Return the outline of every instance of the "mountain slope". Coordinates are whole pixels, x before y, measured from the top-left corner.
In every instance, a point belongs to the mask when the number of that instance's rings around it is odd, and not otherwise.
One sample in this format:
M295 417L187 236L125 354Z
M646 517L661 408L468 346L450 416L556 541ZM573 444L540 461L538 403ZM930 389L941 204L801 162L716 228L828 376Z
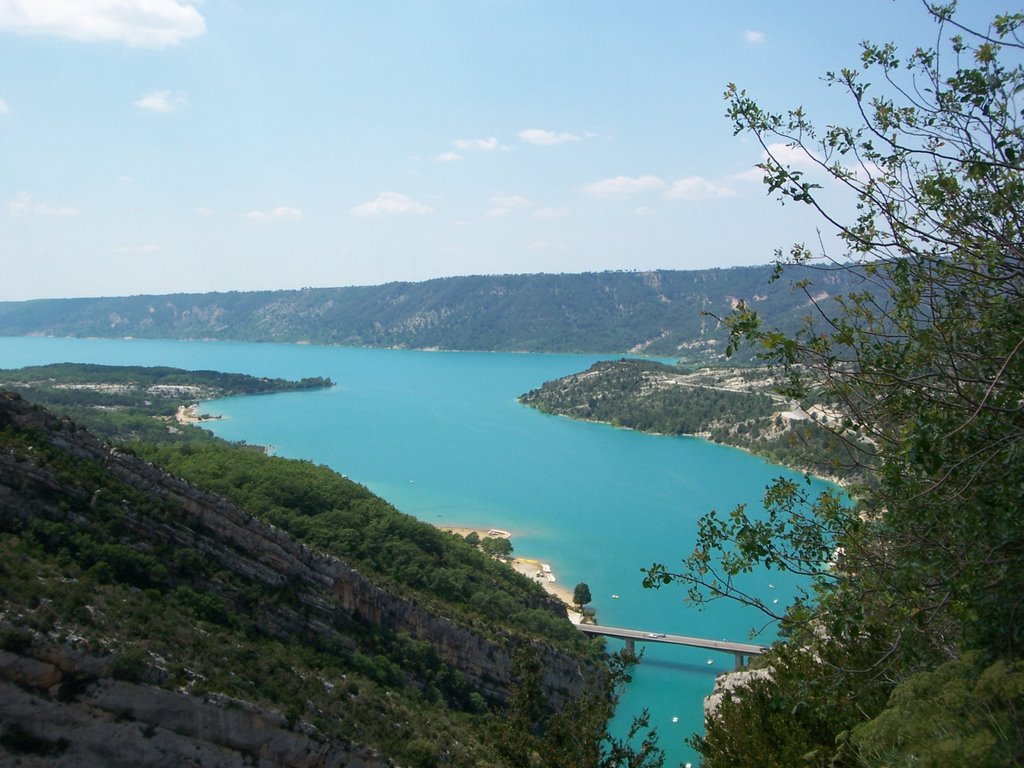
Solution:
M353 346L431 348L463 350L638 353L706 359L720 356L724 343L715 320L702 312L724 317L739 300L748 301L775 324L787 328L808 311L807 294L791 290L789 281L771 282L771 266L687 271L623 272L453 277L417 283L394 283L369 287L325 288L267 292L189 294L86 299L57 299L0 303L0 335L32 335L227 339L249 341L307 342ZM812 293L820 298L846 292L852 285L849 273L798 268L788 278L810 280Z
M526 651L540 660L543 671L539 684L554 711L601 679L595 662L498 625L483 633L431 610L417 600L383 588L340 559L314 551L224 499L177 478L126 451L112 449L69 420L48 414L14 395L0 394L0 709L0 756L15 756L28 765L179 765L183 764L378 765L392 758L406 765L504 763L494 741L495 721L513 694L517 656Z

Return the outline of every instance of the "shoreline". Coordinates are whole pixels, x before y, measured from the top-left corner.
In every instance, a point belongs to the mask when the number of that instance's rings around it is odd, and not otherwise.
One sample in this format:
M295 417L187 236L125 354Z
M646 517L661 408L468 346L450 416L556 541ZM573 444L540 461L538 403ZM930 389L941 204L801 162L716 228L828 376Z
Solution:
M199 413L199 404L195 403L188 405L179 405L174 418L180 424L195 424L213 420L219 420L223 417L217 416L212 416Z
M580 624L584 617L572 607L573 590L555 580L556 576L549 563L543 563L536 559L522 556L516 556L504 561L511 568L540 586L551 595L557 598L565 605L570 621L575 624ZM475 533L482 539L493 533L505 534L500 538L512 538L512 534L507 530L469 526L456 526L434 523L435 527L463 538L470 533Z
M819 474L816 470L791 464L784 464L750 447L712 440L709 432L687 433L668 433L614 424L611 421L578 417L564 413L542 411L534 406L525 404L520 399L520 403L527 407L532 407L542 413L573 421L604 425L611 428L659 437L678 438L690 438L704 441L709 444L742 451L751 456L756 457L774 466L800 473L815 479L834 484L839 487L845 492L849 493L850 480L836 476Z

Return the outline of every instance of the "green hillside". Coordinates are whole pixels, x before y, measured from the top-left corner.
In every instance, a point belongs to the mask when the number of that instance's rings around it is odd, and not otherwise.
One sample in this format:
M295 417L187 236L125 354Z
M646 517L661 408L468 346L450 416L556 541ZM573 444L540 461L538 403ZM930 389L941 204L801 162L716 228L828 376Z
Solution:
M228 444L194 425L172 425L156 411L167 407L116 388L173 377L177 386L284 388L310 385L200 372L71 365L2 372L0 380L41 397L81 395L75 421L52 414L8 391L0 396L0 652L5 655L0 692L7 691L0 754L88 763L106 739L128 739L136 750L177 749L213 750L266 751L268 742L351 764L513 766L538 753L551 765L571 760L594 766L613 694L602 651L569 624L564 607L532 582L462 539L404 515L363 487L320 465L268 456L256 449ZM208 707L253 713L243 734L172 726L173 716L144 715L169 696L192 724L209 717ZM98 440L84 425L121 444L116 449ZM120 397L117 405L94 400L98 396ZM42 720L29 713L53 710ZM290 758L273 764L307 764Z
M785 281L771 282L771 266L686 271L622 272L452 277L417 283L397 283L368 287L326 288L267 292L190 294L84 299L56 299L0 303L0 335L30 335L215 339L317 343L355 346L504 351L581 352L629 352L710 360L722 356L724 339L713 316L723 317L742 299L780 326L794 328L807 311L808 294ZM823 298L844 293L856 283L849 273L799 268L791 279L809 279L807 291Z

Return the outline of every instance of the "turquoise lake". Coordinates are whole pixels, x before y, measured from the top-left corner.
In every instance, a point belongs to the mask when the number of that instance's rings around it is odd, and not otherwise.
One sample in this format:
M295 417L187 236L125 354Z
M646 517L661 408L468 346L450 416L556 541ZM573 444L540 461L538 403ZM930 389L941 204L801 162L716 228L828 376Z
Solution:
M513 531L515 554L550 563L562 585L589 584L600 623L646 630L742 641L764 623L760 614L723 600L699 611L685 604L682 587L643 590L641 568L658 561L674 567L693 547L697 518L714 508L725 513L741 502L759 508L764 487L776 476L801 477L743 452L691 438L653 436L541 414L517 403L516 396L549 380L587 368L597 356L398 351L245 343L26 338L0 338L0 368L58 362L180 366L290 378L330 376L338 385L329 390L227 399L204 404L202 411L224 417L207 425L221 437L263 445L280 455L325 464L363 484L404 511L430 523L504 528ZM703 726L702 702L718 674L733 667L732 656L650 643L621 701L618 728L646 706L667 755L666 766L699 761L683 739ZM774 572L752 578L752 587L768 603L785 604L796 585ZM771 642L770 628L754 642Z

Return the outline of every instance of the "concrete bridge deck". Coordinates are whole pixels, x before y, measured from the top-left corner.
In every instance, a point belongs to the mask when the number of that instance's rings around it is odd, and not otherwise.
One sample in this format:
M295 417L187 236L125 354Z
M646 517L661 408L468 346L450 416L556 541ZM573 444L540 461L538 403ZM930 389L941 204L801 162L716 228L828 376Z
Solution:
M662 643L686 646L733 654L736 660L736 667L742 666L748 657L762 654L767 650L766 646L747 643L742 643L689 636L660 633L634 629L577 623L576 628L585 633L625 639L627 651L635 652L635 645L637 641L652 643Z

